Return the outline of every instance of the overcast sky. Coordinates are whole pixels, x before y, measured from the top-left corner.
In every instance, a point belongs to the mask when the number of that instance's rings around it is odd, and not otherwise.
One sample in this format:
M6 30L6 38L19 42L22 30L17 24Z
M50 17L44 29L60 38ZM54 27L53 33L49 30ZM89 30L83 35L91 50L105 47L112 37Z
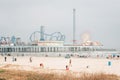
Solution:
M92 42L93 41L99 41L106 47L111 48L115 48L120 49L120 4L120 0L0 0L0 36L15 36L22 37L20 38L24 41L29 41L29 37L34 31L38 31L41 25L45 26L45 32L49 34L53 33L54 32L60 32L66 36L66 43L68 43L72 42L73 22L73 8L77 9L76 10L76 40L80 43L82 39L81 40L81 35L86 32L90 34Z

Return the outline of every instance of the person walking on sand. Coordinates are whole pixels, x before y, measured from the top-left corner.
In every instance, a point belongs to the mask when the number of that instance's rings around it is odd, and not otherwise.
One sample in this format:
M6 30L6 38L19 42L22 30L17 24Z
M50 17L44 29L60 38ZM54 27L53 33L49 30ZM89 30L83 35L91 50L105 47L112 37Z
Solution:
M29 58L30 62L32 62L32 57Z
M68 72L69 68L68 65L66 65L66 69Z
M5 63L7 61L7 57L5 55L4 60L5 58Z
M71 65L72 61L70 58L69 62L69 66L72 66L72 63Z

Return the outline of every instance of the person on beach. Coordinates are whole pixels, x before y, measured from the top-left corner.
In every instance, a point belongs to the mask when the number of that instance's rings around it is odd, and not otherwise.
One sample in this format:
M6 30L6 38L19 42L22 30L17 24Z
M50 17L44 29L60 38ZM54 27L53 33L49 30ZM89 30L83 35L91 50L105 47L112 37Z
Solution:
M69 70L69 68L67 64L66 66L66 70Z
M70 58L69 62L69 66L72 66L72 63L71 65L72 61Z
M40 63L40 68L44 68L44 67L43 63Z
M32 57L29 58L30 62L32 62Z
M7 61L7 57L5 55L4 60L5 58L5 63Z
M17 61L17 58L13 59L16 61Z

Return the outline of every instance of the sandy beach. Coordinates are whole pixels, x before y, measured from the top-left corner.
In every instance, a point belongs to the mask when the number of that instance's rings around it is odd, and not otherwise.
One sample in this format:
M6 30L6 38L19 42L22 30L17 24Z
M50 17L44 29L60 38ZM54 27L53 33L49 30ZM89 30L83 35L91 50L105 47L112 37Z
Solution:
M12 56L7 56L6 63L3 56L1 56L0 59L0 68L5 69L23 70L32 71L42 72L42 70L44 70L43 73L46 71L46 72L50 72L48 71L51 70L61 73L59 72L65 72L66 70L66 64L67 66L68 64L69 68L69 71L81 73L99 73L114 74L120 76L120 59L98 59L92 58L94 59L90 58L72 58L66 59L67 58L61 57L32 57L32 62L30 62L30 56L18 57L15 56L14 58L18 59L16 60L18 61L13 61L13 57ZM40 68L40 64L41 62L44 66L44 68ZM71 59L71 65L69 66L69 62L70 59ZM110 65L109 63L110 61Z

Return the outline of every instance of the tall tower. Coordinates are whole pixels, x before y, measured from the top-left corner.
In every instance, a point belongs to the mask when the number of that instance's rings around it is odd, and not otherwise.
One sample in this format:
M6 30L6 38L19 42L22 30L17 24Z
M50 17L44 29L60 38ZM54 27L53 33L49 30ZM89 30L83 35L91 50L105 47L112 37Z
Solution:
M75 32L76 27L75 29L76 25L75 23L75 19L76 15L75 17L76 11L76 9L73 9L73 45L74 45L76 41L75 36L75 34L76 30Z
M45 27L41 26L40 31L40 41L44 41L44 28Z

